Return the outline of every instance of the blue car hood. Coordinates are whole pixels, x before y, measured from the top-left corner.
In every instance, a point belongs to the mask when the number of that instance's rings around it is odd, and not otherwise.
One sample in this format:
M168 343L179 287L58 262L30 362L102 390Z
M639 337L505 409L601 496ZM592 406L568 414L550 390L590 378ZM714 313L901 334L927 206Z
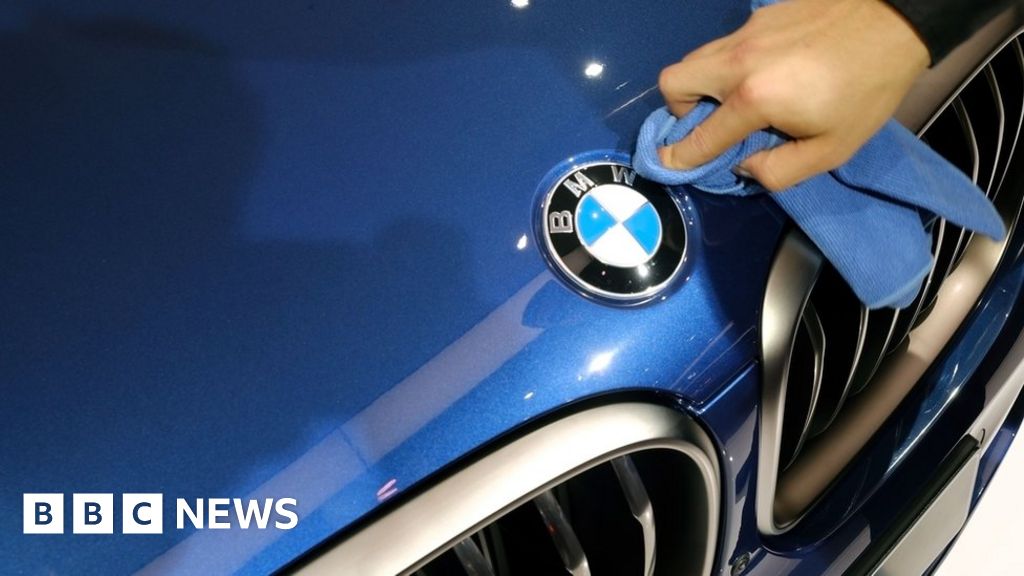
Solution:
M537 247L534 226L539 185L554 166L584 152L607 149L629 151L641 120L661 102L655 83L660 69L694 47L741 24L747 3L716 0L644 2L220 2L198 8L172 3L37 1L0 6L0 126L0 263L0 439L2 533L0 559L16 573L264 572L278 568L456 459L520 424L574 400L619 390L658 389L697 407L754 358L755 319L766 266L780 223L761 201L694 198L686 277L661 301L630 310L602 305L576 294L551 273ZM21 534L24 493L65 493L110 493L163 493L164 535L71 535L35 536ZM175 529L175 499L295 497L300 521L292 530Z

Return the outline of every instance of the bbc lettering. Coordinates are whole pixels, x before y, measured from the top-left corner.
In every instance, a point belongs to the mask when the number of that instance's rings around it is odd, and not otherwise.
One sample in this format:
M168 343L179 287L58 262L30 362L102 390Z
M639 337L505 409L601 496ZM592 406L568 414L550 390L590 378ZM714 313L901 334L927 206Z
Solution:
M190 527L196 529L228 529L236 526L241 529L266 529L271 526L281 530L289 530L297 526L296 500L292 498L239 499L219 498L197 499L193 502L179 498L176 502L176 528L180 530ZM71 525L73 534L114 534L114 495L95 493L72 493ZM156 493L121 494L121 519L120 534L162 534L164 530L163 521L163 495ZM59 493L23 494L23 533L28 534L63 534L65 529L64 495Z

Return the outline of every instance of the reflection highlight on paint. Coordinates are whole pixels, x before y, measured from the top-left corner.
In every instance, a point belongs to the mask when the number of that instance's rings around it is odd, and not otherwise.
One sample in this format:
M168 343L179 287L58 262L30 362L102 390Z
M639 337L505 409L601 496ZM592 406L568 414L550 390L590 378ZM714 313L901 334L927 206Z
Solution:
M590 375L602 372L609 367L617 351L613 350L595 354L590 361L587 368L587 375Z
M596 61L592 61L587 64L584 69L584 75L588 78L595 79L600 77L603 73L605 69L605 65L602 63Z

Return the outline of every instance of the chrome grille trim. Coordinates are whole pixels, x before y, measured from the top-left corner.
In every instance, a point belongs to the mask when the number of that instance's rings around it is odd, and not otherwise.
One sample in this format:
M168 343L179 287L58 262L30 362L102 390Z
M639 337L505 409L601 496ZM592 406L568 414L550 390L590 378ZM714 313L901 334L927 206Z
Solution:
M806 309L814 306L814 288L824 263L805 251L814 249L797 232L784 240L772 268L766 290L762 332L764 387L762 394L762 425L760 437L756 511L758 528L764 534L781 534L799 522L917 382L969 314L1000 262L1008 242L967 235L956 225L939 220L933 224L934 266L913 304L902 311L870 311L859 330L870 332L852 370L849 402L844 399L841 410L820 435L809 438L791 465L779 459L787 391L793 387L786 362ZM1024 196L1017 187L1021 181L1021 167L1011 168L1024 120L1024 50L1015 36L990 55L927 123L927 130L945 112L939 136L976 184L980 181L1012 232L1019 217ZM967 109L974 106L991 106L985 113ZM836 335L826 325L826 336L831 344ZM987 105L989 94L997 105ZM831 362L826 350L825 366ZM962 129L963 142L957 142Z
M693 550L697 574L709 574L714 561L719 526L720 478L715 446L700 426L688 416L671 408L632 401L591 408L554 421L488 453L407 500L298 569L298 575L358 574L363 576L411 574L460 541L477 532L510 511L584 471L624 455L650 449L668 449L684 456L700 479L700 494L690 494L705 504L706 510L691 519L703 537L703 550Z
M756 495L756 517L759 530L767 534L780 534L792 524L779 525L775 523L773 506L780 467L781 439L790 364L790 355L802 318L802 312L823 265L822 256L802 233L795 231L784 237L769 273L762 318L763 380L766 384L762 386L761 412L761 438L759 443L758 476Z

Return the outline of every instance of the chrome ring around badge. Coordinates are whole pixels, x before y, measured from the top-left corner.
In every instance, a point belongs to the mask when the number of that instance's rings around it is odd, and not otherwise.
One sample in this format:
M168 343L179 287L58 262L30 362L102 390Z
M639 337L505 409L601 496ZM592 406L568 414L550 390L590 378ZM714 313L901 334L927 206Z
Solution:
M543 208L543 230L550 258L570 283L590 294L620 303L634 303L647 300L666 287L680 269L685 258L686 232L682 213L674 200L663 186L639 177L628 165L614 162L599 162L576 167L561 179L546 193Z

